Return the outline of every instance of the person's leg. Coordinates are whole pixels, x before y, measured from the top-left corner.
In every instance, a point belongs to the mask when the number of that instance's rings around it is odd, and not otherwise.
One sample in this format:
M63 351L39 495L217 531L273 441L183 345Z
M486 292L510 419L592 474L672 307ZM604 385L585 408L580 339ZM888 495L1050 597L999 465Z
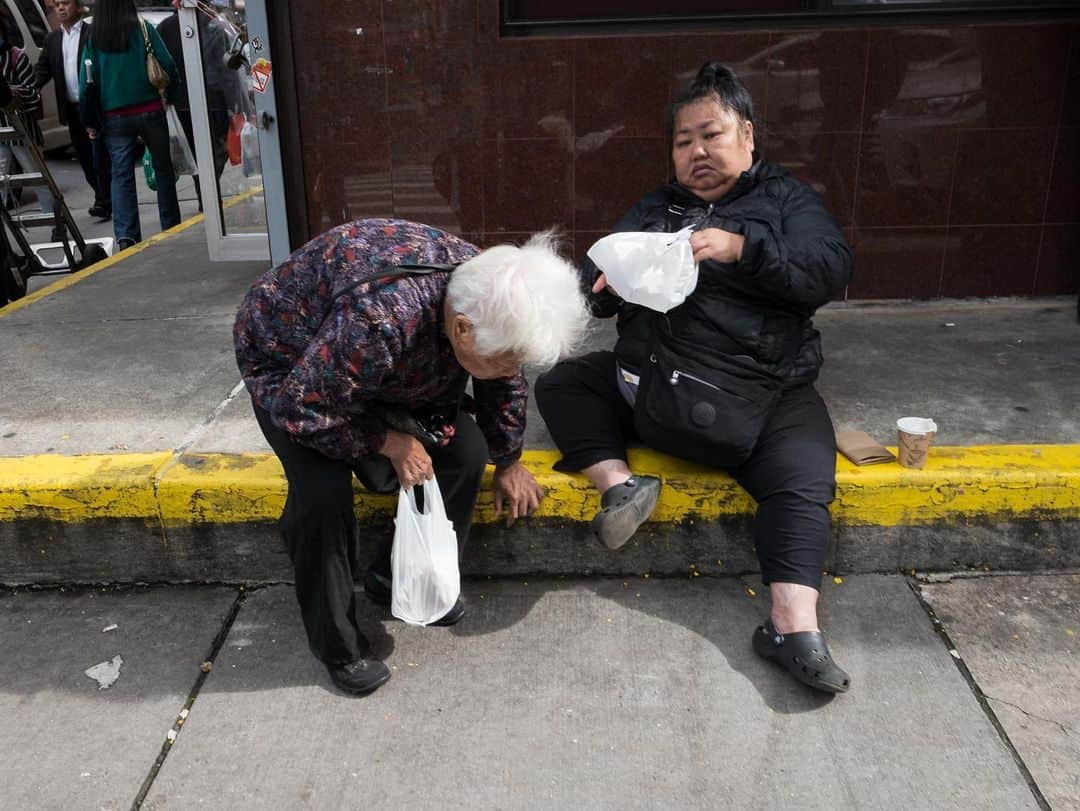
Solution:
M356 625L352 564L355 560L358 543L356 519L353 510L352 471L345 462L327 457L294 441L288 433L272 425L266 412L256 406L254 410L262 432L282 463L288 483L288 494L280 525L295 571L295 589L310 647L315 656L328 665L340 665L372 656L369 643Z
M141 230L135 174L136 157L142 150L136 140L136 132L126 117L114 117L106 120L104 137L108 152L111 168L111 193L114 233L119 251L141 240Z
M91 141L82 122L78 104L68 104L67 109L67 120L70 139L86 181L95 194L94 202L95 206L101 202L101 196L97 184L97 176L94 168L93 149Z
M172 161L167 119L163 111L137 116L140 135L151 155L155 173L157 189L157 198L160 226L163 231L179 224L181 218L176 189L176 176Z
M849 689L850 678L833 660L818 625L817 608L822 570L832 527L828 508L835 495L835 434L825 404L811 384L784 393L750 458L733 475L758 503L754 535L763 581L770 586L772 608L769 619L754 632L753 647L758 654L781 664L799 680L820 691L841 692Z
M95 138L91 140L91 146L95 173L100 203L105 212L111 216L112 206L112 162L104 134L100 131Z
M596 537L612 550L621 547L651 514L659 495L660 483L655 477L634 476L626 460L626 441L637 437L633 422L633 410L619 389L615 355L611 352L598 352L561 362L537 379L533 389L536 403L553 439L563 456L555 466L556 471L581 471L601 493L601 510L593 520L592 527Z
M816 605L826 550L831 533L829 506L835 495L835 434L825 404L813 386L804 386L784 393L749 459L733 475L758 503L755 525L755 543L764 582L769 585L774 596L772 618L778 630L789 632L817 629Z

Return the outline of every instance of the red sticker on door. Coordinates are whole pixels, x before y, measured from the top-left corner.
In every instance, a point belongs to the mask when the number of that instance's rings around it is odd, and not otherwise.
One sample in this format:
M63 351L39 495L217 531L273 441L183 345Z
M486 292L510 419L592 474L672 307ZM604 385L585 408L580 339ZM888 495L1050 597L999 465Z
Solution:
M252 69L252 74L255 91L263 94L266 90L270 80L272 72L272 67L270 61L260 57L256 62Z

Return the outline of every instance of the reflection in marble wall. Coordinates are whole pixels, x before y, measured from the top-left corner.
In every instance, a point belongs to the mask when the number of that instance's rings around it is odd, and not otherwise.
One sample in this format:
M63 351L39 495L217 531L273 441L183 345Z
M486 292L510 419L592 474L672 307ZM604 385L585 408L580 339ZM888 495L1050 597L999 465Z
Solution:
M857 276L847 295L853 298L1075 293L1078 279L1065 265L1079 227L1077 153L1080 135L1080 25L1047 23L942 27L759 31L499 40L497 0L293 0L293 32L311 233L351 218L390 215L428 222L487 245L553 225L562 226L579 255L643 194L669 178L666 108L677 87L708 59L721 59L734 66L754 95L760 151L818 189L856 246Z

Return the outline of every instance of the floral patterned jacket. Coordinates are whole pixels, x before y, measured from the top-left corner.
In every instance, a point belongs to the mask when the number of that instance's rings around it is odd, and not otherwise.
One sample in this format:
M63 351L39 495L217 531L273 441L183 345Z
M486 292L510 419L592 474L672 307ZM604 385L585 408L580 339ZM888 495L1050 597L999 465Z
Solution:
M435 227L394 219L367 219L341 225L316 238L260 278L246 294L234 324L234 343L238 366L255 405L268 413L273 424L290 433L297 441L328 456L352 462L378 451L385 439L386 425L378 413L382 408L417 409L463 390L469 374L459 365L443 329L443 304L449 272L403 277L363 284L335 298L335 293L390 266L405 263L457 264L479 253L479 248ZM473 380L477 422L488 441L490 459L498 465L508 465L520 456L523 443L528 385L523 375L495 380Z

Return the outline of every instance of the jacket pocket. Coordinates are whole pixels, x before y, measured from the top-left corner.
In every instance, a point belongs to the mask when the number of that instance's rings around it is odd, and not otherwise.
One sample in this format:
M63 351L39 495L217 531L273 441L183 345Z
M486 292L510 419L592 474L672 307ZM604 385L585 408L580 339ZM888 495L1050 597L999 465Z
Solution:
M648 362L643 370L641 384L635 404L635 425L642 439L652 447L676 456L719 468L736 468L749 457L781 394L782 380L747 356L714 354L704 358L693 358L678 352L657 337L653 339Z

